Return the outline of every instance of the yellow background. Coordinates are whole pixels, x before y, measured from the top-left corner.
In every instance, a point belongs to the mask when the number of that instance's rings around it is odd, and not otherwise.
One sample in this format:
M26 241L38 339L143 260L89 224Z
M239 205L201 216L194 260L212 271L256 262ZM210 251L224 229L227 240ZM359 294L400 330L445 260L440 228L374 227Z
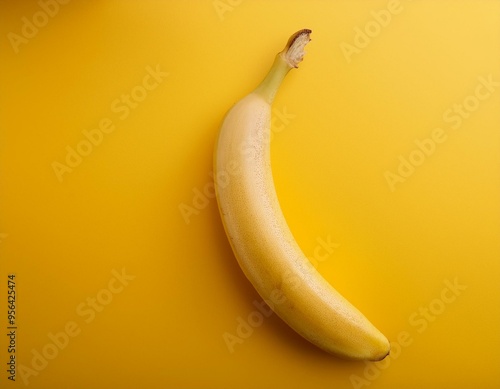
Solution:
M17 307L17 364L32 369L34 354L53 351L51 333L65 346L35 374L17 372L16 383L7 380L8 336L0 338L0 387L63 388L366 388L498 388L500 384L499 280L500 276L500 87L480 88L479 76L500 82L500 1L212 1L73 1L53 7L49 17L38 1L0 1L0 333L7 333L7 274L16 273ZM338 246L324 260L316 261L317 269L393 342L393 353L385 362L368 364L337 359L309 345L273 315L264 318L231 354L222 334L237 334L239 319L259 318L254 303L262 301L239 270L224 234L215 201L210 192L213 141L225 111L259 82L290 34L303 27L314 30L303 63L288 76L275 102L277 128L272 141L272 162L278 194L293 233L306 254L312 257L328 238ZM418 149L414 141L429 138L435 128L442 128L447 139L392 191L385 174L397 174L400 160ZM52 166L55 161L64 165L68 146L74 149L106 117L116 126L60 182ZM150 89L124 119L117 110L123 94L139 93L150 68L169 74ZM473 109L456 130L442 115L464 101ZM12 41L34 17L40 26L30 39ZM119 289L114 271L130 277ZM88 313L90 298L106 301ZM357 43L357 51L346 56L341 49ZM78 333L72 338L60 334L68 326ZM186 220L179 207L197 211ZM372 37L355 37L367 27ZM388 6L401 11L387 16ZM474 99L478 87L482 100Z

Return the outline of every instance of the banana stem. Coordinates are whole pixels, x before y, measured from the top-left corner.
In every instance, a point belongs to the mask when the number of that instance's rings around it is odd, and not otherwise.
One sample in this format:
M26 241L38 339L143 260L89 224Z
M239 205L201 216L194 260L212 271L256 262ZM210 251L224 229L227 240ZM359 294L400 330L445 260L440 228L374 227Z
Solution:
M279 88L283 80L289 71L293 68L297 68L299 63L301 62L305 53L304 49L307 43L311 40L309 36L312 31L308 29L304 29L297 32L290 37L285 47L281 52L277 54L272 66L265 78L254 91L254 93L258 94L266 100L270 104L272 103Z

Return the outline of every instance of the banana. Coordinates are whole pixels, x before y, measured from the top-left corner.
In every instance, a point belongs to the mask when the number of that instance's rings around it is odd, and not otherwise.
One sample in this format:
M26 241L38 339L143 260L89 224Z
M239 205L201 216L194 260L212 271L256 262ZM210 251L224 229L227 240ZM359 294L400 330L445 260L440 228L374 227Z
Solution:
M277 54L271 69L256 89L236 103L225 115L216 140L214 154L214 181L217 201L225 231L240 267L263 299L267 302L277 315L299 334L327 352L345 358L359 360L381 360L389 354L390 344L385 336L367 320L365 316L332 287L311 264L294 239L281 210L273 182L270 158L271 105L284 78L292 68L297 68L304 55L304 47L310 40L311 30L303 29L292 35L283 50Z

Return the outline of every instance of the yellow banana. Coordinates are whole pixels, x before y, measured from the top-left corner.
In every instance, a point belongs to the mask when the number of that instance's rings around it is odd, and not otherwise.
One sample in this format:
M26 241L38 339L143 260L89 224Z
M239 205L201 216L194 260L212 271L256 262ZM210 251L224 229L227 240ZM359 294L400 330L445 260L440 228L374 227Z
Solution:
M270 159L270 143L271 105L278 89L289 70L297 67L302 60L305 46L310 40L310 30L304 29L291 36L284 49L278 53L268 74L256 89L238 102L228 111L220 128L214 151L214 166L216 195L223 224L236 258L244 273L261 296L286 323L298 333L327 352L350 359L369 360L381 360L389 354L390 345L387 339L350 303L331 286L311 264L296 242L282 213L274 187ZM216 177L227 177L223 181Z

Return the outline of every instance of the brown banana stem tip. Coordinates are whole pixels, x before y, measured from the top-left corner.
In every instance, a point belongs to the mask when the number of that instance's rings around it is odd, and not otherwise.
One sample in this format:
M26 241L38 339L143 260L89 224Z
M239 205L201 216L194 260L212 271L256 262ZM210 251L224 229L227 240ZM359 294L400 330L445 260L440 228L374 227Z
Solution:
M304 49L307 43L311 40L310 35L313 31L309 29L302 29L293 34L289 39L285 47L281 53L280 53L283 57L290 65L292 67L297 68L299 63L301 62L305 53Z

